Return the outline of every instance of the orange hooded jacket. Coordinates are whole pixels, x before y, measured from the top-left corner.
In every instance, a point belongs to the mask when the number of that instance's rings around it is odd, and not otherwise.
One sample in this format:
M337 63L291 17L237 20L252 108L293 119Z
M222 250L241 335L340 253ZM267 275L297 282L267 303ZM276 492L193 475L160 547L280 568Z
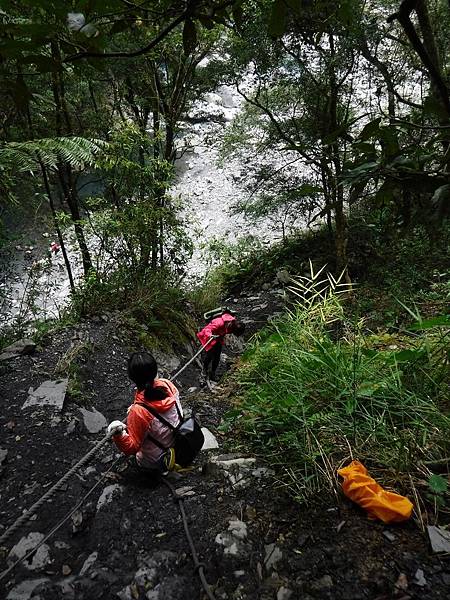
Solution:
M145 404L150 406L159 413L170 423L175 426L179 424L179 418L176 404L183 415L179 397L179 393L176 387L169 381L165 379L155 379L154 386L166 388L168 396L162 400L147 400L144 395L144 391L137 391L132 405L129 410L127 420L127 432L122 435L112 437L116 445L125 455L136 455L136 460L140 466L149 468L153 467L164 451L148 438L149 434L161 443L164 447L169 448L173 443L174 439L173 432L152 415L147 409L137 403Z

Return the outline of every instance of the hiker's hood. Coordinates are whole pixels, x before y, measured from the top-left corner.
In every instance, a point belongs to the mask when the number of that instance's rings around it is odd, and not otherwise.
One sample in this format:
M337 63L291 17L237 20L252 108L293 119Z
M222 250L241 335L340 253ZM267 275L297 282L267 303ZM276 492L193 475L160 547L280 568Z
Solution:
M162 413L170 409L175 403L178 395L178 391L174 385L170 381L163 379L155 379L154 383L154 387L161 387L167 390L168 396L160 401L160 399L150 400L146 399L144 395L144 391L137 391L135 395L134 403L141 403L149 406Z

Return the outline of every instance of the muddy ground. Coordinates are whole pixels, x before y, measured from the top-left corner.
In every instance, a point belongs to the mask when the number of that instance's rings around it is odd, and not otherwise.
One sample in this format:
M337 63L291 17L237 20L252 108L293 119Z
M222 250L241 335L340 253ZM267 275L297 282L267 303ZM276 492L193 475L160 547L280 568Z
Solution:
M392 528L368 520L365 514L344 498L318 499L317 507L301 508L281 489L261 459L253 463L241 442L238 454L232 434L222 435L217 430L229 402L226 381L212 392L198 389L198 370L194 364L177 380L184 406L195 407L203 424L216 434L220 447L201 454L192 472L171 479L172 484L186 496L184 501L197 551L206 566L206 576L218 599L389 599L442 599L450 597L450 556L432 554L426 537L412 521ZM1 402L1 448L8 451L0 477L1 533L103 435L88 433L79 409L95 407L109 420L123 417L134 393L126 374L126 357L137 347L116 313L52 334L32 356L22 356L3 364L0 376ZM0 582L0 597L14 600L30 598L51 599L193 600L206 597L196 576L176 505L165 487L139 475L121 459L82 506L27 564L20 564ZM110 443L37 513L36 517L11 536L2 550L0 567L3 571L11 562L10 549L31 533L46 534L72 508L119 455ZM272 289L259 296L241 296L234 306L248 324L247 338L282 306L281 290ZM71 382L62 412L47 407L22 409L30 387L35 389L44 381L69 373ZM241 350L239 344L229 347L221 367L223 374ZM176 370L177 361L160 354L162 375ZM189 358L187 347L177 355L181 365ZM221 462L220 455L235 451Z

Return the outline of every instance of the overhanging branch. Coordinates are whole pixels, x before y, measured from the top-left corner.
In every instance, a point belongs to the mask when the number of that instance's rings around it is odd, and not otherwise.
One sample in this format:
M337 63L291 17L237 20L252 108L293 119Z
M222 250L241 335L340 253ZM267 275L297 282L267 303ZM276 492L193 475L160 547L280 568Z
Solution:
M156 46L174 29L187 18L188 11L184 11L164 29L147 45L137 50L130 52L112 52L108 53L94 52L83 52L71 55L65 58L62 62L73 62L77 60L88 58L130 58L140 56L146 54Z

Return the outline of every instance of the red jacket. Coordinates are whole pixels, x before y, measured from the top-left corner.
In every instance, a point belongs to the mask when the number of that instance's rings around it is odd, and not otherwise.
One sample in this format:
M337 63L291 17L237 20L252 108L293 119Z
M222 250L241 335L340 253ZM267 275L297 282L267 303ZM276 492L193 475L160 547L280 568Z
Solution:
M114 436L113 439L118 448L126 455L131 455L135 454L138 464L145 467L151 467L162 456L163 451L147 437L148 433L168 448L173 444L173 434L171 430L154 417L151 413L138 403L149 405L164 417L168 421L175 426L180 422L176 407L177 403L182 415L178 389L170 381L163 379L156 379L155 385L166 388L168 395L165 399L149 401L145 399L143 391L136 391L134 402L129 410L127 420L127 433L121 436Z
M198 339L207 351L212 349L216 344L218 342L224 345L224 338L226 334L231 333L231 330L237 319L228 313L225 313L219 317L217 317L208 323L201 331L196 334ZM207 343L212 335L218 335L220 338L212 340L208 345Z

